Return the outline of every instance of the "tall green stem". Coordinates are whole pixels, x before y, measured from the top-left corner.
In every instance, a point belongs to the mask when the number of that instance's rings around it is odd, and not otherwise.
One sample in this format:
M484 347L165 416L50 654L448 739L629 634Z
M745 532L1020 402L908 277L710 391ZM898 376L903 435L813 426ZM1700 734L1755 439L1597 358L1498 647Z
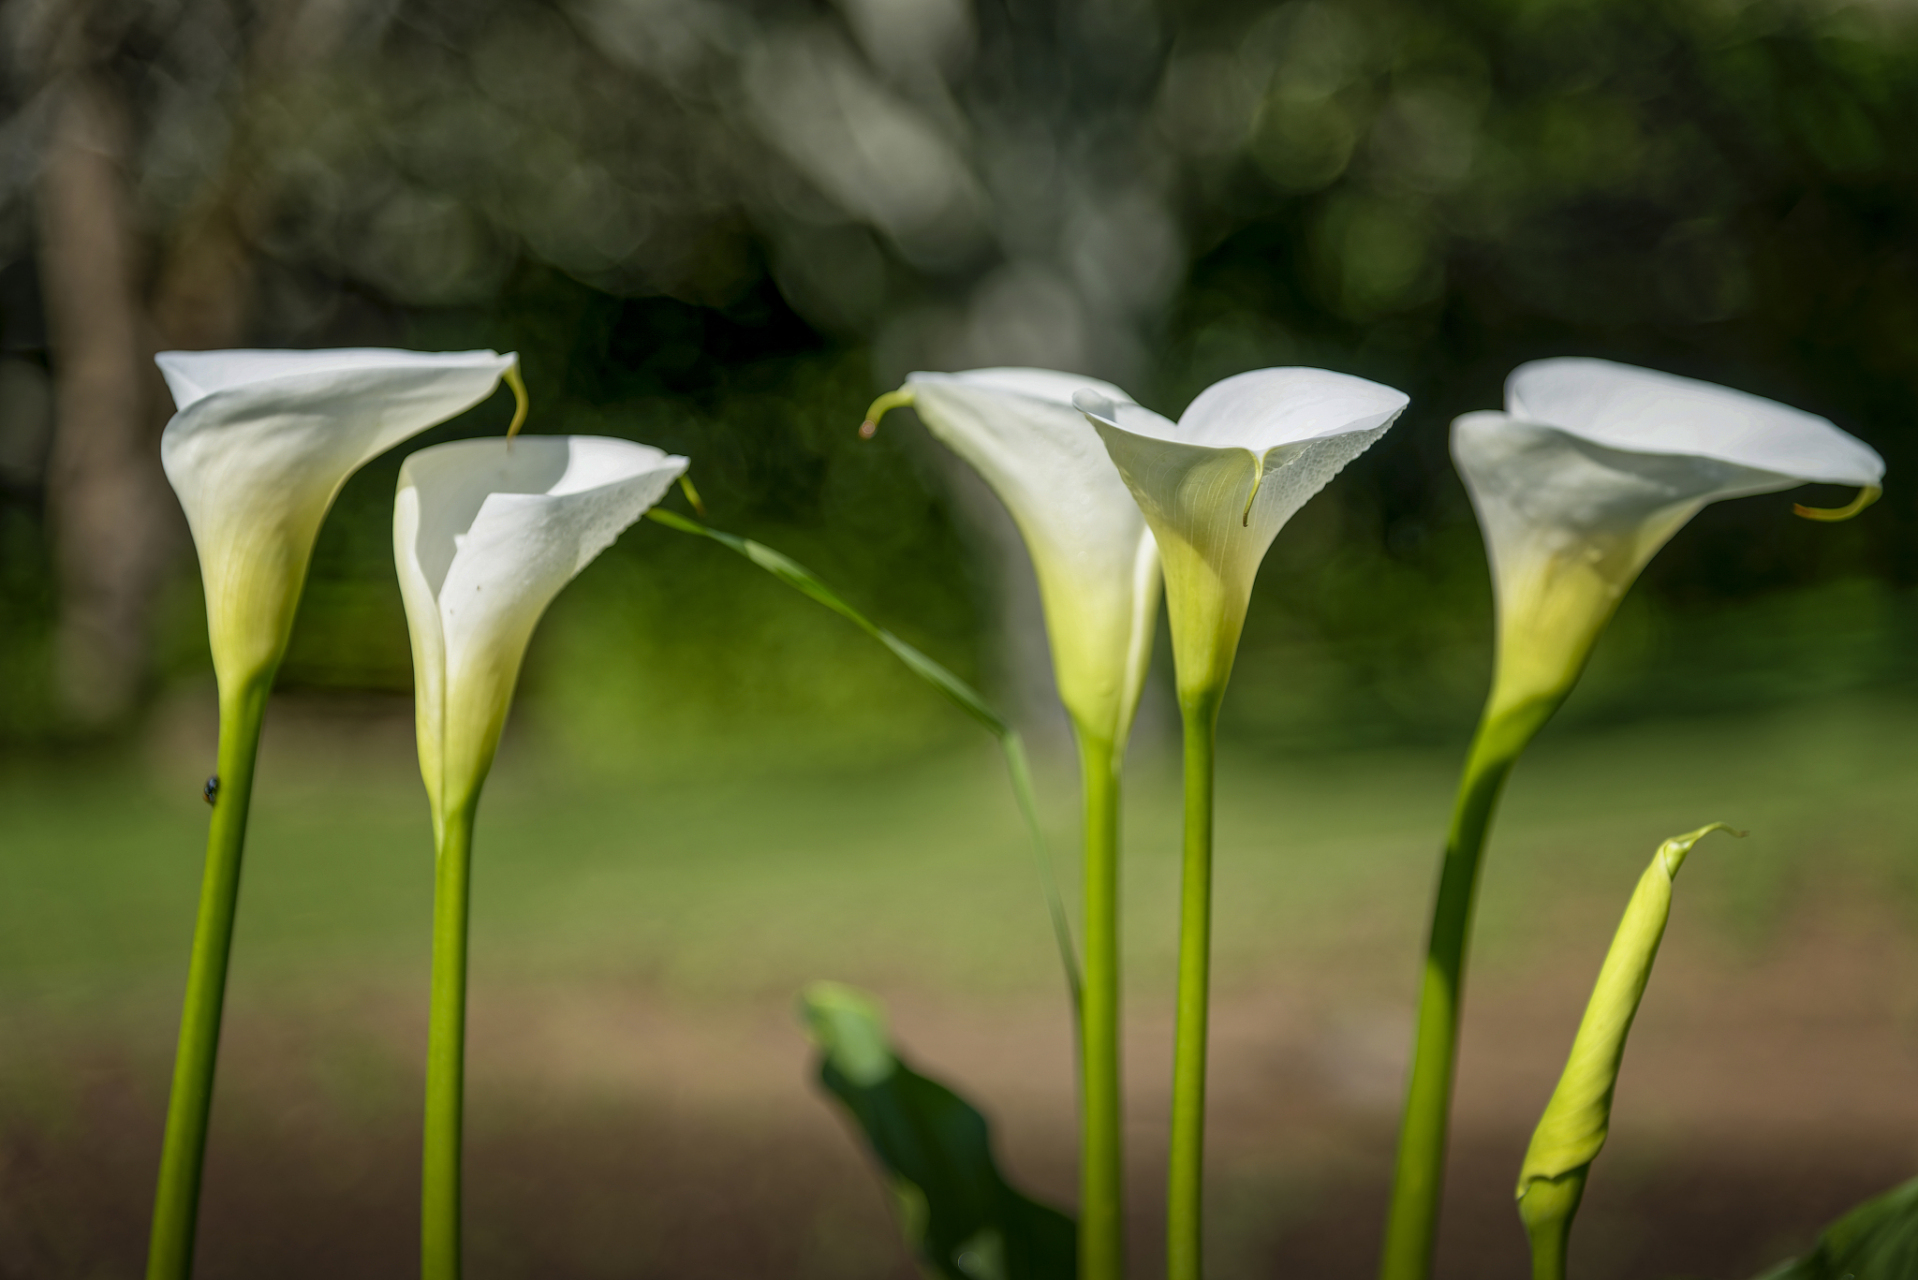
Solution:
M1168 1183L1167 1280L1199 1280L1201 1275L1203 1158L1209 995L1214 758L1220 694L1181 696L1184 764L1184 836L1180 916L1181 921Z
M1502 710L1488 709L1475 736L1456 797L1431 924L1419 1006L1417 1028L1380 1273L1382 1280L1425 1280L1431 1270L1441 1196L1466 959L1484 844L1502 787L1516 759L1561 700L1556 697Z
M1120 785L1118 756L1111 743L1081 732L1079 736L1084 802L1085 971L1081 1010L1082 1137L1079 1277L1083 1280L1120 1280L1124 1273L1124 1195L1120 1045L1121 1008L1118 839Z
M185 1280L191 1273L198 1206L250 798L262 725L273 678L269 671L231 691L222 689L217 770L205 868L170 1096L151 1231L147 1273L149 1280Z
M440 824L436 864L422 1190L422 1280L458 1280L461 1270L461 1180L467 948L473 822L477 798L451 809Z

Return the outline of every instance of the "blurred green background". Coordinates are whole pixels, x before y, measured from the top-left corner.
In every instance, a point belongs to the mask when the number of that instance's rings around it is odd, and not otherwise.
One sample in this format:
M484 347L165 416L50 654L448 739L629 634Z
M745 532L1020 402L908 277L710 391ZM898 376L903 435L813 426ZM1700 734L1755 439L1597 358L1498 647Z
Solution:
M521 351L541 430L621 433L687 453L717 522L786 547L860 602L1036 718L1045 674L1023 575L994 521L906 417L866 444L852 434L867 400L911 369L1031 362L1111 377L1170 415L1210 381L1251 367L1306 362L1378 378L1413 396L1402 424L1296 521L1263 574L1228 730L1270 742L1457 737L1483 687L1488 601L1478 541L1444 448L1451 416L1498 403L1503 374L1527 357L1584 352L1706 377L1826 414L1885 453L1895 481L1869 521L1814 529L1771 498L1711 508L1653 564L1606 649L1613 675L1586 715L1741 706L1905 679L1914 500L1897 485L1918 358L1918 270L1908 241L1918 198L1907 133L1918 116L1918 35L1892 6L1604 2L1531 4L874 1L767 5L711 0L580 0L572 4L99 4L20 22L11 143L23 161L0 242L0 479L0 651L14 676L0 693L0 734L22 746L136 719L155 693L205 671L198 589L169 494L88 514L96 489L160 485L151 441L171 407L141 362L156 345L387 345ZM593 755L643 736L676 744L803 727L887 751L946 732L822 618L693 546L635 535L579 583L547 626L527 680ZM385 532L396 458L355 478L327 526L283 681L287 688L405 692L408 656ZM98 190L119 196L113 217L55 217ZM437 436L496 430L504 404L479 409ZM1710 634L1706 660L1671 662L1678 634ZM87 381L127 380L106 411Z
M1222 955L1220 1274L1368 1275L1425 895L1451 774L1489 676L1490 592L1476 529L1445 449L1452 416L1497 405L1510 367L1542 355L1600 355L1717 381L1827 415L1886 455L1888 494L1860 520L1829 527L1791 518L1791 494L1709 507L1653 561L1516 790L1494 865L1446 1275L1522 1274L1505 1188L1632 873L1658 839L1717 817L1757 829L1749 845L1708 850L1642 1033L1647 1068L1588 1216L1592 1275L1744 1276L1913 1162L1911 715L1918 684L1918 498L1904 483L1918 373L1918 13L1838 0L563 0L4 0L0 12L0 788L0 1082L0 1275L134 1274L202 835L196 791L212 757L204 612L186 533L156 463L169 404L150 357L165 347L383 345L520 351L539 431L623 434L688 455L714 524L776 545L1009 708L1038 744L1056 848L1072 848L1071 789L1028 569L995 504L902 413L860 442L863 409L910 370L1032 363L1111 378L1171 416L1213 379L1271 364L1320 364L1405 389L1412 409L1282 533L1263 569L1225 717ZM541 624L488 810L476 942L476 1264L498 1275L905 1274L856 1150L805 1092L786 996L817 976L869 982L894 999L911 1044L1004 1119L1014 1167L1058 1200L1071 1198L1069 1044L1011 805L977 732L855 631L715 546L642 524L581 575ZM411 670L388 533L397 455L352 479L322 533L272 723L241 936L205 1274L405 1274L425 950L426 826L409 751ZM1134 750L1135 1178L1142 1263L1154 1239L1174 806L1164 654ZM503 396L417 443L501 430ZM1736 1052L1737 1088L1704 1066Z

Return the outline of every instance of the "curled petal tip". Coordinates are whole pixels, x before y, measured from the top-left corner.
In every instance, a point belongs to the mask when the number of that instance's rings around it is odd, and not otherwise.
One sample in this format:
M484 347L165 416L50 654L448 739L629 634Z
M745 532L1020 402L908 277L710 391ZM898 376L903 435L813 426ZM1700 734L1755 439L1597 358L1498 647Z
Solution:
M1659 852L1669 876L1675 876L1681 864L1693 846L1706 835L1721 831L1737 838L1745 838L1749 832L1739 830L1724 822L1714 822L1689 833L1669 839L1660 846Z
M529 413L530 401L517 361L508 366L502 374L502 378L513 392L515 399L515 411L506 434L509 440L516 436L525 422Z
M861 439L872 439L876 434L879 423L891 409L913 406L916 393L910 388L901 388L880 396L870 406L858 432Z
M1095 390L1088 388L1075 392L1072 398L1073 406L1081 412L1110 422L1117 418L1117 409L1112 399Z
M1807 519L1822 522L1839 522L1855 517L1872 504L1882 495L1881 486L1864 486L1853 501L1840 508L1817 508L1795 503L1793 507L1794 514Z

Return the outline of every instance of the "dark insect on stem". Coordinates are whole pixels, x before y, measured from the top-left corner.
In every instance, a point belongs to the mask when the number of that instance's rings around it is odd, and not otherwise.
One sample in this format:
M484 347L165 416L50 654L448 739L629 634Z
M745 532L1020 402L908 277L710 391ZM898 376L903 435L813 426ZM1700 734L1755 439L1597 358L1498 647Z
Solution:
M208 806L216 803L220 785L220 781L218 775L208 776L203 788L203 795Z

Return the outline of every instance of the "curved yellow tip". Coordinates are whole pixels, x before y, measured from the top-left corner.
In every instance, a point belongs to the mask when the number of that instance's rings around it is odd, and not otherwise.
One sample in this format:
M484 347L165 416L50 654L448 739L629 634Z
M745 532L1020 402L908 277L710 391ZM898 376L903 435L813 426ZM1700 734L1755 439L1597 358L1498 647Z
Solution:
M875 436L881 419L892 409L913 406L916 394L909 388L901 388L880 396L870 406L858 432L861 439L870 439Z
M1880 486L1864 486L1854 500L1843 507L1830 509L1810 507L1802 504L1793 504L1794 514L1807 519L1823 522L1835 522L1847 520L1859 514L1877 500L1883 494Z
M701 499L688 474L682 472L678 479L678 483L692 508L702 519L706 517L707 511Z
M1254 475L1251 489L1248 494L1242 516L1242 527L1249 527L1249 515L1262 483L1264 455L1254 453L1253 457Z
M502 378L514 393L516 404L515 412L506 434L509 440L516 436L526 420L529 412L530 400L517 361L503 372Z

